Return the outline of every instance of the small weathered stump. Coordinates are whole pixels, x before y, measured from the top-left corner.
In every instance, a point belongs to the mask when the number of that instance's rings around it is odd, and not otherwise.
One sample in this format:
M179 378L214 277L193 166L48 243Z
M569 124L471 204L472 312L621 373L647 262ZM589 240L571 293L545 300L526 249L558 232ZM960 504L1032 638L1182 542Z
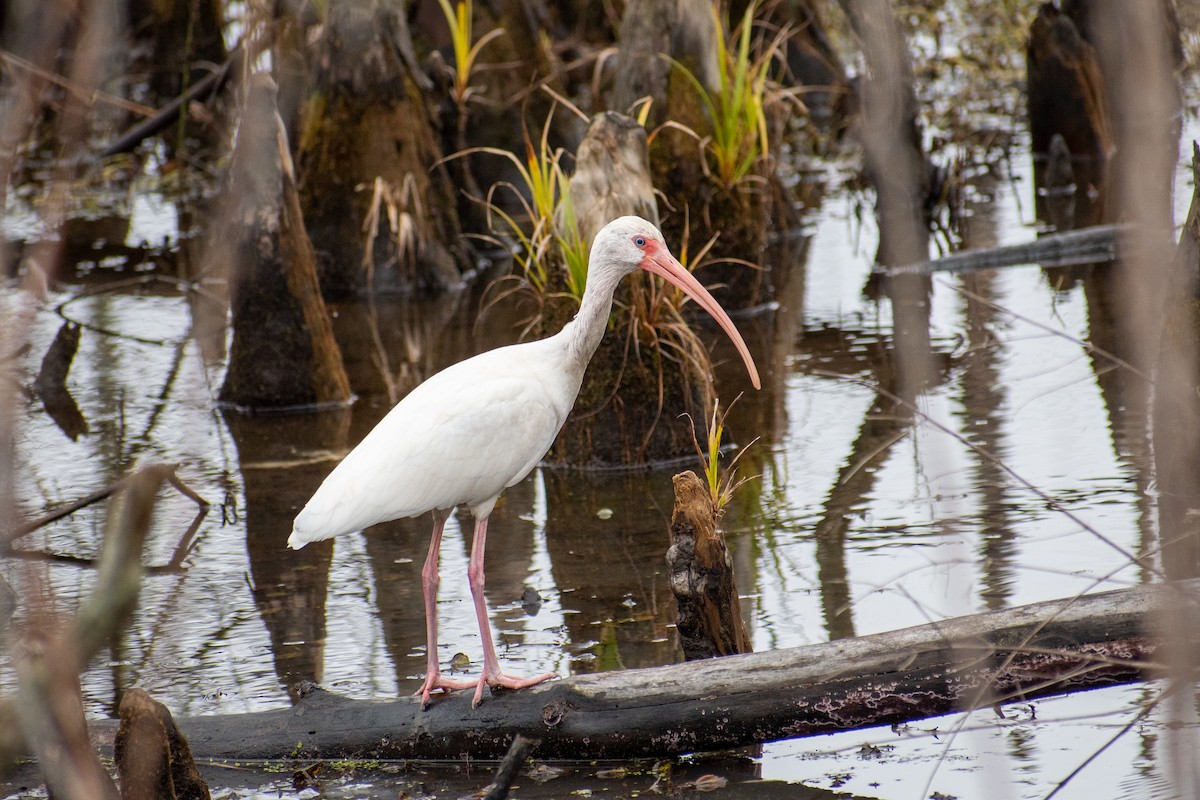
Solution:
M685 657L687 661L752 652L752 646L742 618L731 558L719 527L719 516L706 487L694 472L689 471L674 475L675 501L671 525L671 544L666 557L672 591L677 601L677 628Z
M208 800L211 796L208 786L199 773L186 738L178 729L169 710L143 690L135 688L124 693L119 708L120 725L115 740L115 758L121 789L122 800Z
M648 147L646 130L631 118L615 112L605 112L594 117L577 152L577 168L571 179L570 188L581 237L590 242L605 224L623 215L635 214L659 225L657 204L648 168Z
M301 212L286 136L275 106L276 86L270 77L262 73L251 78L246 108L235 149L226 233L214 250L236 267L231 281L233 333L227 372L220 394L221 402L243 409L265 410L348 403L352 393L317 281L316 263Z

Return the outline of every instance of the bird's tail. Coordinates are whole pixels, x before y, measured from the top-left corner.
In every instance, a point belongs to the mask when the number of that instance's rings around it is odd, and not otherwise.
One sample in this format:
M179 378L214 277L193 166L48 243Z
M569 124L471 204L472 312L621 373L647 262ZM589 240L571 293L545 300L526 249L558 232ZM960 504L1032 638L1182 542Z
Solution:
M288 547L294 550L300 549L309 543L331 538L337 531L330 533L330 527L326 524L329 520L321 519L323 515L315 514L310 507L306 506L296 517L293 524L293 529L287 543Z

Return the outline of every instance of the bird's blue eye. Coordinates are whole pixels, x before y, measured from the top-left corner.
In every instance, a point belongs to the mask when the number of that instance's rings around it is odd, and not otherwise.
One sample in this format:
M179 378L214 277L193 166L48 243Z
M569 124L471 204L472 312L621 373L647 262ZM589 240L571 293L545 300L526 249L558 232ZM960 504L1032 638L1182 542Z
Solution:
M635 236L634 241L635 245L639 247L644 247L646 243L646 239L642 236Z

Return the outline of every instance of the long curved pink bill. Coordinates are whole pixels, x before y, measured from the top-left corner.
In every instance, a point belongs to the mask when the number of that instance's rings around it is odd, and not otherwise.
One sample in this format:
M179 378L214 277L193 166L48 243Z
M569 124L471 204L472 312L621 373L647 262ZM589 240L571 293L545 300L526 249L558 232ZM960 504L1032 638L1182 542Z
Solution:
M642 268L663 278L683 291L711 315L731 339L743 360L755 389L760 389L761 385L758 371L747 346L742 337L725 311L711 295L678 260L661 245L642 259Z

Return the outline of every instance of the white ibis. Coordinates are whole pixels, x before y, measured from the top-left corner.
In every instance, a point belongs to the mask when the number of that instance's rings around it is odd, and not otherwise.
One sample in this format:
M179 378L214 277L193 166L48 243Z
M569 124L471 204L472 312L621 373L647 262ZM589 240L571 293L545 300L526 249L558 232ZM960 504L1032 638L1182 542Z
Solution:
M426 707L432 691L475 687L474 704L479 704L484 687L525 688L554 677L553 673L524 679L502 673L492 639L484 594L484 555L488 518L502 490L522 480L547 452L574 405L586 367L604 335L616 286L620 280L640 267L675 284L710 313L733 340L757 389L761 382L747 346L724 310L670 252L655 225L630 215L612 221L598 233L591 248L588 280L578 313L559 333L541 340L497 348L455 364L423 382L393 408L336 467L297 516L287 545L292 549L389 520L433 513L433 534L422 573L427 627L427 673L419 693ZM439 549L445 522L451 510L465 504L476 520L468 574L483 645L483 669L477 681L451 680L441 676L437 651L436 599Z

